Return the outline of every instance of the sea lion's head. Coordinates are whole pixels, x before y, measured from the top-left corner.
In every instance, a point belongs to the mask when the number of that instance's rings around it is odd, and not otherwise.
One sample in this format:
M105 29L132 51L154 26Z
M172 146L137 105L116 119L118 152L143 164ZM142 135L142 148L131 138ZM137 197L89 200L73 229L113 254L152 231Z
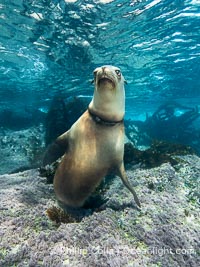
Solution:
M120 69L117 67L112 66L108 65L109 66L104 66L96 68L94 71L94 78L95 88L98 90L121 90L121 89L123 86L125 81Z
M125 99L124 86L125 80L119 68L114 66L108 65L104 65L106 66L99 67L94 70L94 83L95 87L94 94L93 98L88 108L96 115L101 117L106 120L115 121L123 119L125 110Z

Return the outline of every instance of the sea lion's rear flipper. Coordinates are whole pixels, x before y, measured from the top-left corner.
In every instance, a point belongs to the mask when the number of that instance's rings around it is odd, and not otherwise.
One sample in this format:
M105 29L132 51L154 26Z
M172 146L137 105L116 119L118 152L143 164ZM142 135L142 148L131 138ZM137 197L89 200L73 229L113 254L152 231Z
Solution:
M43 166L50 164L54 162L62 156L63 156L66 151L67 151L68 145L68 132L70 131L67 131L56 139L55 142L54 142L48 146L46 151L44 155L43 162Z
M131 186L129 182L124 168L124 164L122 163L118 170L118 173L117 173L121 179L123 183L129 190L133 195L135 201L138 206L141 207L141 205L136 193L132 186Z

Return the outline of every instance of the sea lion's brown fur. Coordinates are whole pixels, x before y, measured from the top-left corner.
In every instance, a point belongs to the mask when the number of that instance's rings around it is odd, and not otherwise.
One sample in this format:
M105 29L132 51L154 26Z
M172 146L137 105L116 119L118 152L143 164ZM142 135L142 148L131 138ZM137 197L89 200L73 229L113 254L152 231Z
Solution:
M118 68L111 66L104 66L95 70L95 90L93 98L88 109L73 125L69 131L68 131L56 139L56 146L65 147L65 153L57 170L54 179L54 187L57 198L63 203L71 207L81 207L85 201L100 183L104 176L113 170L120 176L124 184L132 193L136 202L140 207L140 204L135 192L129 183L125 173L123 161L124 149L124 126L123 122L124 112L124 87L124 79Z

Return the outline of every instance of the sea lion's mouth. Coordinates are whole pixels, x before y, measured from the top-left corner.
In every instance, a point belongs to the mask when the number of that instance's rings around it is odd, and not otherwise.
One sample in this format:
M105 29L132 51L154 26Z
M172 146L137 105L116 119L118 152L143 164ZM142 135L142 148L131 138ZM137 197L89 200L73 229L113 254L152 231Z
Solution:
M99 79L98 82L98 86L105 85L106 84L110 84L114 87L115 85L114 81L111 79L107 77L103 77Z

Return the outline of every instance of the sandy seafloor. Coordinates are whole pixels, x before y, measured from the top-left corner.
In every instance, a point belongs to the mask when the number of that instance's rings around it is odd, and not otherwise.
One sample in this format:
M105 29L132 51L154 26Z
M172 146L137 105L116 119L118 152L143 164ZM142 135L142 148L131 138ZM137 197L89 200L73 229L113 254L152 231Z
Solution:
M143 169L138 166L131 166L127 171L130 182L134 185L142 205L141 212L137 209L131 194L122 184L121 180L117 176L105 194L108 201L103 210L83 218L79 223L57 224L49 219L46 213L47 208L58 205L53 190L53 185L46 183L46 178L40 176L37 168L25 171L0 175L0 266L4 267L15 266L47 266L63 266L86 267L123 266L179 267L199 266L200 262L200 210L199 206L200 186L200 158L194 155L179 156L179 164L173 167L168 163L152 169ZM7 133L5 143L10 139L10 145L16 137L16 142L20 139L24 147L27 141L26 152L33 162L34 158L29 147L31 135L39 137L33 140L36 148L40 146L40 133L44 132L39 129L37 134L33 131L26 133L16 134L11 138ZM17 158L11 158L13 152L5 158L13 165L7 164L7 169L13 171L17 164ZM0 150L6 154L11 149L6 150L4 143ZM25 159L20 153L21 149L19 148L18 157ZM31 160L27 160L25 166L29 166Z

